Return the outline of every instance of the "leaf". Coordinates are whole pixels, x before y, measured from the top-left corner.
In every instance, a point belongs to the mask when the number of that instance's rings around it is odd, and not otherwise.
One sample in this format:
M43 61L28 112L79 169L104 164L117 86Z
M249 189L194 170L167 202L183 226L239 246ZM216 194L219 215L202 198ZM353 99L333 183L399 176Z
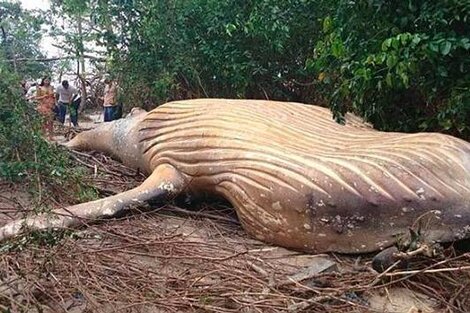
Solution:
M408 59L410 55L410 51L408 47L406 47L403 51L403 55L404 59Z
M314 68L315 64L315 61L313 59L309 58L308 58L305 63L305 68L306 70L310 70Z
M468 38L463 38L461 39L461 43L462 47L466 50L469 50L470 48L470 39Z
M332 20L330 16L327 16L323 21L323 30L325 33L330 31L332 27Z
M336 58L340 58L343 54L344 50L344 47L342 41L338 38L336 38L332 44L332 55L336 57Z
M438 75L442 77L446 77L448 76L448 72L446 68L443 66L438 66L437 71Z
M382 47L382 51L387 51L388 49L391 45L391 43L392 39L390 38L386 39L384 42L383 40Z
M394 55L392 54L387 57L387 59L386 63L387 67L391 69L392 68L397 64L398 58Z
M429 46L430 50L434 52L439 52L439 44L435 42L430 42L428 46Z
M410 34L408 33L404 33L402 34L401 34L397 36L403 46L406 45L406 44L410 37Z
M446 55L448 55L451 49L452 45L453 44L449 41L445 41L441 43L439 47L441 54L445 56Z
M386 60L387 56L385 53L381 53L377 58L376 62L379 64L383 64Z
M448 119L443 120L439 121L440 126L445 130L449 130L452 126L453 125L452 120Z
M226 32L230 37L232 36L232 32L236 30L237 26L231 23L230 23L225 26Z
M386 78L385 80L388 86L391 87L393 86L392 79L392 77L391 73L387 73Z
M404 86L407 88L409 87L409 78L407 74L403 72L399 74L401 75L400 76L402 80Z
M416 36L413 36L412 43L414 44L418 44L421 40L421 39L418 35L414 35Z
M419 128L422 130L427 130L429 126L429 125L427 121L423 121L420 125L419 123Z

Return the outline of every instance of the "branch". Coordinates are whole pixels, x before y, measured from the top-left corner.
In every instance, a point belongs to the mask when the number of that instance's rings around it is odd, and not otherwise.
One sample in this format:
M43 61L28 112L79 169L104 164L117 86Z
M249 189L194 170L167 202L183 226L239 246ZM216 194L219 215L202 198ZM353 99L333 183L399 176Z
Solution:
M22 62L26 61L41 62L49 62L61 60L71 59L75 59L78 57L74 56L63 56L65 57L61 57L41 58L24 58L10 59L0 60L0 61L7 62ZM89 59L96 60L94 61L106 62L106 58L98 57L89 55L85 55L82 57Z
M68 53L76 54L76 51L73 49L61 46L61 45L54 44L52 43L51 45ZM104 52L102 51L93 50L89 49L84 49L84 52L93 53L104 54Z

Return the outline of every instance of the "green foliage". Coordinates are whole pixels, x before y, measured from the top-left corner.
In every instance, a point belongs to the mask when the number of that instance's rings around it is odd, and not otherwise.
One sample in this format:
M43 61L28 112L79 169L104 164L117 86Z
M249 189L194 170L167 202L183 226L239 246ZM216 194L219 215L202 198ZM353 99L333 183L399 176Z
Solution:
M307 61L307 68L315 75L321 75L322 91L329 95L328 100L338 119L347 110L356 111L381 129L407 131L435 130L448 132L466 138L470 136L470 2L453 0L441 1L399 1L390 3L379 0L363 1L337 1L336 9L323 19L323 37L315 46L315 57Z
M88 0L80 2L64 0L54 0L67 12L86 14L90 23L100 30L95 35L110 57L108 65L120 81L125 102L132 106L150 102L150 107L174 99L202 97L253 98L267 98L328 105L339 121L348 109L364 117L380 129L406 131L443 131L466 138L470 138L470 52L470 2L455 0L434 1L428 0L387 1L381 0L313 0L252 0L248 1L182 0L136 0L132 1L112 0Z
M14 182L27 186L34 199L33 210L34 214L43 214L48 212L52 209L42 200L51 196L53 191L69 196L76 193L78 200L96 198L96 192L81 182L81 176L65 153L56 146L52 145L45 141L41 134L41 119L32 103L25 101L20 86L21 78L29 76L38 77L41 73L49 70L41 64L25 62L21 59L42 57L38 47L40 36L39 32L42 21L22 9L18 4L0 1L0 7L0 142L0 180ZM47 231L32 233L2 245L0 251L20 250L29 245L34 244L50 246L55 244L64 236L64 232Z
M321 16L315 2L303 0L276 1L272 0L242 1L217 1L213 0L177 1L96 1L89 1L92 8L91 18L104 30L102 40L110 52L112 69L119 76L127 101L133 104L148 102L158 104L172 99L202 97L239 97L301 100L306 97L302 83L309 79L305 74L304 64L314 44L314 34L319 32L316 20ZM109 28L110 22L114 29L113 33Z
M82 17L89 14L88 1L62 0L51 0L51 11L53 14L49 17L51 25L51 34L57 38L62 37L62 41L61 45L64 52L68 54L74 54L78 56L87 51L86 46L91 42L96 39L96 34L90 27L86 27L86 29L82 29L80 34L78 27L78 23L80 22L80 27L85 28L85 25L82 25ZM54 21L54 17L58 17L58 21Z
M13 3L0 0L0 54L4 56L12 66L17 73L21 73L25 77L31 77L36 78L42 73L49 72L44 64L35 62L30 60L39 57L43 57L39 48L39 44L42 34L41 27L44 21L40 14L23 10L19 3ZM4 59L2 62L6 62Z
M16 251L22 251L32 246L45 247L52 247L56 245L65 238L72 238L76 237L71 230L59 230L50 229L46 230L38 231L33 231L26 234L21 235L4 243L0 244L0 253L6 253Z
M41 134L41 120L32 104L23 100L19 83L19 77L11 72L9 68L3 65L0 60L0 105L0 180L30 184L32 193L39 196L46 191L49 187L57 189L66 194L76 193L79 199L89 199L96 198L96 193L88 187L81 183L82 174L78 171L64 152L56 146L46 142Z
M37 115L35 110L31 104L22 99L19 81L19 77L11 73L8 68L4 66L0 66L0 75L2 78L0 81L0 145L2 148L0 151L0 177L12 181L27 180L36 174L60 178L65 177L65 158L59 153L42 138L40 134L40 119Z
M99 194L97 190L91 187L86 185L78 184L77 189L78 189L76 193L77 197L77 202L82 203L98 199L99 198Z

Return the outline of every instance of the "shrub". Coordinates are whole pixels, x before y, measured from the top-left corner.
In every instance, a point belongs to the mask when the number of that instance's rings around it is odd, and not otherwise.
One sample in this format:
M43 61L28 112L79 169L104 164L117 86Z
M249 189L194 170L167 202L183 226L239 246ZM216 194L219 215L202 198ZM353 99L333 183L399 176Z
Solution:
M307 61L307 68L322 81L322 90L328 97L328 102L338 118L348 109L355 111L381 129L404 131L442 131L466 138L470 136L470 2L454 0L438 1L420 1L416 0L391 2L380 0L370 0L346 1L336 1L336 9L322 20L323 37L316 45L315 56Z
M47 143L41 134L41 120L32 104L25 101L21 94L20 79L0 62L0 106L0 180L28 184L32 193L37 195L45 192L49 186L62 191L67 190L66 194L79 193L88 188L80 182L82 173L80 168L76 168L67 155L58 146Z

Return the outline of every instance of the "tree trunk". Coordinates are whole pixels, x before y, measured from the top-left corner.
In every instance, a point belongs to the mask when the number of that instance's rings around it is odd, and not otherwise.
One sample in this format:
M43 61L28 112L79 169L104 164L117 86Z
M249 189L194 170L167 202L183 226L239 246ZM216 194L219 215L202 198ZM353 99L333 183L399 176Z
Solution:
M86 82L86 72L84 52L83 36L82 27L82 16L80 13L77 18L77 23L79 42L79 47L78 51L79 61L81 71L82 72L78 74L81 82L81 100L80 107L79 111L81 112L84 108L86 101L87 97Z

